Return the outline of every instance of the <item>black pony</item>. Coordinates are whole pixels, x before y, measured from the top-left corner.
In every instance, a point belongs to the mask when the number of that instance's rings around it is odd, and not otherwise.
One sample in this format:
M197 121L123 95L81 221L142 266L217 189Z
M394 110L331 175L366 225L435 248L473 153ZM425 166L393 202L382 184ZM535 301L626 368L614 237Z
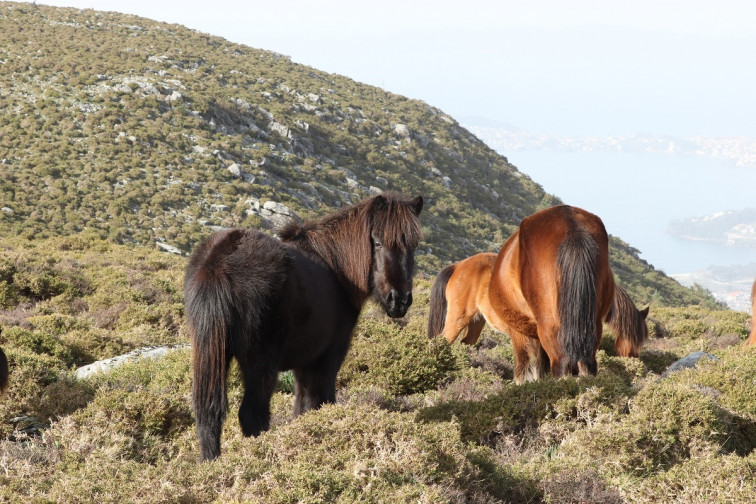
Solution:
M200 245L191 258L185 277L186 315L193 341L193 401L202 456L205 461L220 455L220 434L226 411L226 374L231 359L236 358L243 374L244 394L239 411L239 419L244 436L257 435L269 427L270 413L269 404L280 370L293 369L295 378L295 415L334 401L336 375L344 359L362 306L372 294L390 317L403 317L412 303L412 278L415 249L420 238L419 214L423 203L421 196L408 201L397 194L383 193L319 219L299 225L292 222L279 232L279 240L255 230L235 229L218 232Z

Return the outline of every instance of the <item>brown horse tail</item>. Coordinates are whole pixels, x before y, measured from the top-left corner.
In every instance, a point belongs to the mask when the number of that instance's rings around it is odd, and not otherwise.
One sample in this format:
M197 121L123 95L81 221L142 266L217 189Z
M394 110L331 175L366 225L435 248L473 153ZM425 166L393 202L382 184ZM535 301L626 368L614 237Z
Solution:
M648 332L645 320L648 313L648 307L639 312L627 293L619 284L615 284L615 291L612 306L606 317L605 321L612 329L615 335L615 348L619 356L628 357L638 357L640 351L648 338Z
M0 394L7 388L9 376L9 368L7 358L5 354L0 347Z
M599 246L588 232L581 229L572 228L558 249L558 263L560 274L560 282L558 296L558 308L560 320L559 341L565 352L566 361L563 365L563 374L596 374L597 368L595 353L598 341L596 314L597 314L597 271L599 256Z
M446 288L450 278L455 270L456 263L447 266L441 270L434 281L431 291L430 302L430 310L428 322L428 337L431 338L435 337L443 331L447 310Z

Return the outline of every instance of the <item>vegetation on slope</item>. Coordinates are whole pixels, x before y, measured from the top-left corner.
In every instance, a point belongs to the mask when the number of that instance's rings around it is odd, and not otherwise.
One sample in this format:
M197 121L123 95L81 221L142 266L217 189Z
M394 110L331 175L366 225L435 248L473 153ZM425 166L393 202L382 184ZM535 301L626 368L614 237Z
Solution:
M126 15L0 2L0 29L4 42L0 50L0 175L0 233L36 238L87 232L109 241L154 247L156 241L187 253L217 226L269 227L292 212L302 218L318 215L381 190L394 189L426 197L423 220L425 239L417 259L422 272L432 275L444 265L481 251L497 250L525 216L559 202L443 112L424 103L291 62L287 57L240 45L184 28ZM711 296L682 287L638 258L638 252L616 240L612 252L617 275L639 303L713 303Z
M191 374L189 349L177 350L162 359L137 362L79 381L73 375L77 366L143 346L185 342L181 287L185 258L139 247L116 245L93 237L79 236L34 240L3 240L0 249L0 293L0 342L11 363L11 386L0 400L0 501L57 502L213 502L578 502L750 502L756 468L756 398L752 381L756 368L754 351L741 347L751 323L746 314L705 308L658 308L653 311L652 341L637 360L616 357L612 333L606 332L599 355L598 377L554 379L517 386L513 382L512 348L507 337L486 330L478 347L452 346L425 337L430 281L419 278L410 314L400 323L389 320L374 303L363 315L338 380L337 404L291 419L293 396L285 382L274 396L272 429L257 438L243 438L235 417L242 393L238 368L231 369L230 414L223 431L223 454L217 462L200 464L190 400ZM694 350L708 350L720 359L660 380L659 376L672 362Z

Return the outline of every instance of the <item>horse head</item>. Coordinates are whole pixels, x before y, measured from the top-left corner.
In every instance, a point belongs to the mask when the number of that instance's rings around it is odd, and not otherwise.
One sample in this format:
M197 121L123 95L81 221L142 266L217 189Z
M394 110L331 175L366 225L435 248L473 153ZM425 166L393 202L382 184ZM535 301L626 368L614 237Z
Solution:
M414 266L414 255L420 236L420 227L417 218L423 206L423 198L419 196L411 200L403 200L379 195L374 200L372 207L373 214L371 230L372 258L371 282L373 294L390 317L399 318L405 315L412 303L412 278Z

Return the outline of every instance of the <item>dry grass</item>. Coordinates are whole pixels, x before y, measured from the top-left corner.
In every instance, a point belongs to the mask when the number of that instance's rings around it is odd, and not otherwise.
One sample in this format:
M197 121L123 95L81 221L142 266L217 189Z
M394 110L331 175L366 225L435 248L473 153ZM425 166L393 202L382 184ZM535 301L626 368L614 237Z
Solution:
M72 378L73 367L149 344L182 342L181 259L97 243L72 249L45 242L51 261L36 264L21 247L3 252L16 263L26 261L24 285L35 285L34 271L72 286L76 294L50 293L34 298L7 281L5 288L18 302L0 314L0 341L10 360L12 385L0 401L0 502L273 502L582 503L667 503L750 502L756 490L756 350L742 348L748 322L745 314L697 309L656 309L654 326L658 333L638 360L615 357L612 336L608 333L599 355L599 373L597 377L554 379L517 386L511 382L511 347L506 336L486 331L479 347L449 346L424 338L428 280L418 280L415 307L400 325L382 317L372 305L364 315L340 377L337 403L292 419L291 384L284 381L272 401L272 429L257 438L243 438L234 415L242 397L238 369L231 367L230 414L223 431L223 454L216 462L200 464L190 404L191 372L189 350L178 350L161 359L130 364L81 382ZM659 380L659 375L672 362L692 350L712 351L719 359Z

